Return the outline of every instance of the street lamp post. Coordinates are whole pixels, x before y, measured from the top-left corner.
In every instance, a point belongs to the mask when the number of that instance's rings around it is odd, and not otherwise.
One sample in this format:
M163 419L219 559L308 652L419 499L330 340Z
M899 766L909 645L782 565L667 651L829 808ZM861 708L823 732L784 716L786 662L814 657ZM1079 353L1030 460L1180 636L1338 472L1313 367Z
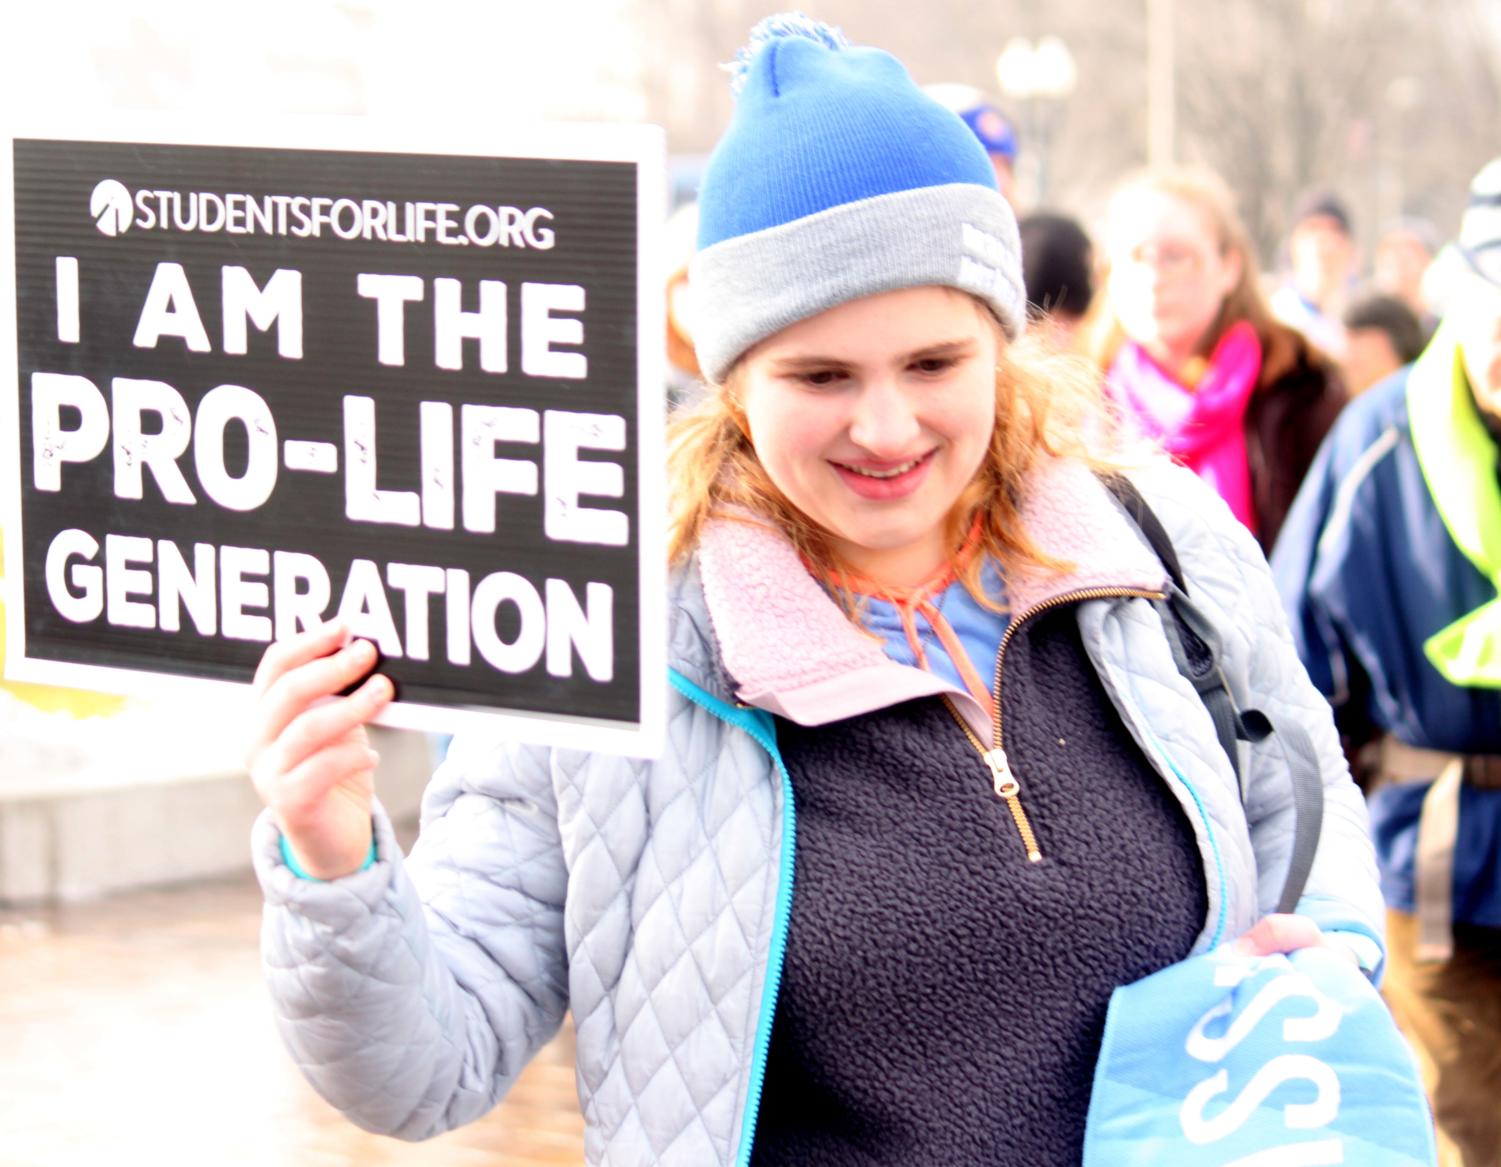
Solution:
M1006 43L996 61L996 78L1001 91L1019 104L1026 133L1019 159L1030 180L1030 203L1035 206L1042 205L1047 197L1047 160L1051 139L1063 101L1073 92L1077 79L1075 63L1065 43L1057 36L1047 35L1034 42L1022 37L1014 37Z

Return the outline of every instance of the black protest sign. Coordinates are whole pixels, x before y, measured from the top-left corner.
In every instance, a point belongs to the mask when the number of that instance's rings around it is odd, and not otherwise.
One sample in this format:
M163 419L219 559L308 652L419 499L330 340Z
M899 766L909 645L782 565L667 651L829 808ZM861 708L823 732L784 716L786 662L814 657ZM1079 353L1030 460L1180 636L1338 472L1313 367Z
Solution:
M10 676L98 687L151 687L165 678L244 683L270 640L338 614L378 645L401 702L392 722L449 729L477 707L510 715L522 736L635 746L655 734L662 659L660 388L655 292L640 267L659 206L660 143L651 130L561 127L544 152L498 148L486 154L223 143L12 138L6 187L14 315L13 476L6 519Z

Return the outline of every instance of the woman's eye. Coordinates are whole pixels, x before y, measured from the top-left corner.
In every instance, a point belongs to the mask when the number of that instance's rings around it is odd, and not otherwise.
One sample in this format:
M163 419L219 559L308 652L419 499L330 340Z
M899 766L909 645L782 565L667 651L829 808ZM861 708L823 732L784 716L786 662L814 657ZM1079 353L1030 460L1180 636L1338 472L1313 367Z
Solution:
M842 378L843 374L837 370L815 370L801 374L801 380L810 386L821 387L832 385Z
M951 357L933 357L919 360L915 362L913 367L919 372L928 375L935 375L945 372L954 367L956 360Z

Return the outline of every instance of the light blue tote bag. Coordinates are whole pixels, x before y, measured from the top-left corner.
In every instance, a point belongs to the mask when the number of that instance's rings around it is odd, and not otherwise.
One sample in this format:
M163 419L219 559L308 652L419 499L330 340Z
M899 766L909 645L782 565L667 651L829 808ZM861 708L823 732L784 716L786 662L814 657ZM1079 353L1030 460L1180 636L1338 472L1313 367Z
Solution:
M1083 1167L1297 1167L1344 1163L1358 1167L1433 1167L1437 1159L1431 1117L1413 1057L1376 990L1347 959L1323 949L1305 949L1289 955L1246 957L1223 950L1182 962L1113 993L1089 1111Z

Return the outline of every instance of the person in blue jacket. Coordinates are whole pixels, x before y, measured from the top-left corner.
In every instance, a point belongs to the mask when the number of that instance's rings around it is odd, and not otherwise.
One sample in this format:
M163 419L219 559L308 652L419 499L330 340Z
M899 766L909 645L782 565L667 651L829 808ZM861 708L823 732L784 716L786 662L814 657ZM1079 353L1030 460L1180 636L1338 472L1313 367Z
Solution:
M1384 987L1399 1021L1418 1050L1444 1145L1467 1167L1501 1163L1501 793L1501 369L1501 158L1476 176L1458 242L1469 269L1437 334L1418 360L1351 404L1327 439L1288 517L1271 560L1300 655L1314 682L1332 701L1346 744L1366 782L1389 916L1390 962Z

